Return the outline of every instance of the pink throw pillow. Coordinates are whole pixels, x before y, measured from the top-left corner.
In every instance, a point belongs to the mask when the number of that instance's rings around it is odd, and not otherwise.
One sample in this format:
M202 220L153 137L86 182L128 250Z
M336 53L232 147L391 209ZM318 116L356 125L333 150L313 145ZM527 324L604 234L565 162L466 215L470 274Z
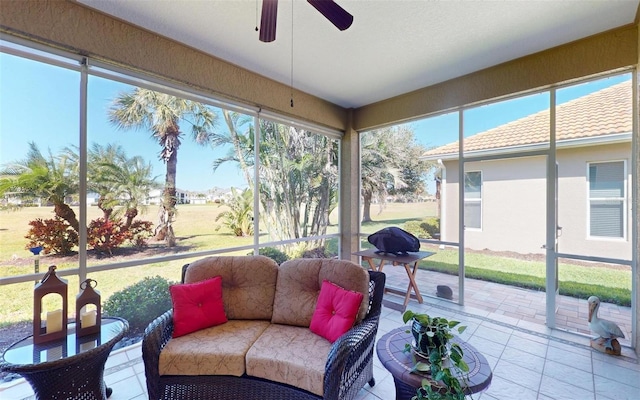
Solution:
M349 291L329 281L324 279L320 292L314 314L313 314L310 326L311 331L327 339L332 343L349 330L354 324L361 303L363 298L363 294L353 291Z
M199 282L187 284L179 284L173 285L169 288L173 306L173 316L174 328L172 337L176 338L198 330L222 324L228 321L224 309L222 294L222 276L216 276L216 277Z

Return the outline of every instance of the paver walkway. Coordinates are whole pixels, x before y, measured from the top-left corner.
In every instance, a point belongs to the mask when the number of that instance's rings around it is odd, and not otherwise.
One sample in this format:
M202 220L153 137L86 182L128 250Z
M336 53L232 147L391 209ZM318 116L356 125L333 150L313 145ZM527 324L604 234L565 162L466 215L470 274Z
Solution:
M546 316L546 292L537 291L473 279L465 279L465 306L472 308L479 314L490 313L496 316L503 316L502 321L517 325L526 322L545 326ZM556 328L589 336L592 336L588 324L588 307L586 299L578 299L566 296L558 296L556 318ZM423 296L435 296L437 285L447 285L453 289L453 302L458 303L458 276L454 276L420 269L417 273L416 280ZM598 314L600 318L613 321L619 325L625 335L626 339L619 339L621 345L631 346L631 308L602 302ZM387 285L405 289L408 284L408 279L403 268L398 266L386 265L383 270L387 276ZM440 302L445 300L437 298Z

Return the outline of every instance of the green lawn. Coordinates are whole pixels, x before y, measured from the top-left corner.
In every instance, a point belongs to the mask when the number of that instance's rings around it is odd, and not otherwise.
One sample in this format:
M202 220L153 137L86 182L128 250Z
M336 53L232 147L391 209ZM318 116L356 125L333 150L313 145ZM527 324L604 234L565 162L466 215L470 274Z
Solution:
M559 280L560 294L587 299L591 295L597 295L603 301L630 307L632 275L630 268L614 268L596 265L586 266L564 263L559 263ZM465 275L469 278L480 279L543 291L545 290L546 266L544 262L536 261L528 261L473 252L466 252L465 257ZM458 268L458 251L454 249L434 250L436 254L420 264L421 268L453 274L457 274Z
M253 237L238 238L223 228L216 230L219 224L215 222L216 216L225 209L216 205L180 205L174 228L179 241L177 250L183 252L235 247L253 243ZM618 269L560 264L560 290L582 297L587 293L600 295L603 299L625 305L630 301L631 273L629 269ZM23 238L28 229L28 221L37 218L53 218L52 207L28 208L16 211L0 211L0 277L33 273L33 257L24 247L27 241ZM467 276L520 286L543 290L546 269L543 262L527 261L472 252L465 254ZM113 293L148 276L161 276L172 281L179 281L181 266L190 260L177 260L89 274L91 279L95 279L104 301ZM387 226L394 225L402 227L406 221L423 219L435 213L435 203L390 203L379 213L378 205L373 205L371 211L373 222L363 224L363 233L370 233ZM0 286L0 326L5 326L19 321L31 319L33 282ZM456 249L448 248L443 250L437 249L435 254L420 267L434 269L449 273L457 273L458 253ZM57 259L46 256L41 258L40 271L44 272L49 264L56 263L59 269L77 268L77 258ZM69 276L70 311L74 309L73 303L78 285L77 277ZM124 259L106 257L101 259L89 258L88 266L122 261ZM150 207L142 218L155 221L155 207ZM100 217L100 210L92 206L89 210L88 219ZM337 214L331 216L330 233L337 231ZM362 241L364 248L368 244L364 237ZM149 255L158 256L167 253Z

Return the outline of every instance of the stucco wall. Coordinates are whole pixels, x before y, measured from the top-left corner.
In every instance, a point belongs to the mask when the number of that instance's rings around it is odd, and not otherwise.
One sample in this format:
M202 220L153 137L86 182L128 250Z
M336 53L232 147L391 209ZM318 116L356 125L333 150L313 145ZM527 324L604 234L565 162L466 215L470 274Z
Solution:
M502 160L467 163L464 171L481 171L483 183L482 190L482 228L478 229L465 228L465 247L476 250L513 251L524 254L533 253L542 253L541 247L545 242L545 222L546 170L544 157L527 157L514 160ZM445 227L443 227L445 240L458 239L457 180L458 167L452 162L446 162L447 173L446 192L447 203Z
M603 146L557 150L557 158L559 167L558 202L559 215L558 223L563 229L558 242L559 252L630 260L632 255L632 244L630 237L633 222L631 216L631 144L616 144ZM466 164L465 171L481 171L483 180L482 193L482 230L465 228L465 247L477 250L513 251L524 254L544 254L546 211L546 157L525 157L470 163ZM587 162L608 161L624 159L627 163L627 236L623 239L597 238L588 237L588 200ZM446 169L445 196L445 221L441 224L444 241L458 241L458 168L455 162L445 162Z
M558 201L559 216L558 223L562 228L562 233L558 240L558 250L563 253L616 258L630 260L632 253L631 231L632 227L632 204L631 143L605 146L600 146L557 151L557 157L559 174ZM617 161L623 159L626 163L627 178L626 185L627 204L626 235L625 239L588 237L588 193L587 166L589 162L606 161Z

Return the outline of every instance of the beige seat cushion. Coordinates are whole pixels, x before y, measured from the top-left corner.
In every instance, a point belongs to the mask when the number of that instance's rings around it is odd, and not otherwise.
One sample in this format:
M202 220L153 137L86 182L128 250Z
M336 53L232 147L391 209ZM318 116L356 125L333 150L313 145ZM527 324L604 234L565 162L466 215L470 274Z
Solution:
M307 328L274 324L267 328L246 354L246 371L248 375L266 379L295 386L321 396L323 395L323 388L325 365L332 345L329 341L313 333Z
M250 347L267 328L271 324L267 321L231 320L224 324L201 330L176 338L171 338L160 354L159 365L159 375L227 375L240 376L245 373L245 356Z
M228 319L255 319L270 320L272 315L278 269L277 263L268 257L260 256L221 256L219 257L208 257L194 262L189 265L185 274L185 283L193 283L218 276L222 276L223 299L225 311Z
M328 280L346 289L362 293L363 299L355 323L361 322L367 312L369 300L368 292L369 286L369 275L363 267L350 261L333 259L293 259L280 265L277 279L272 323L309 327L316 305L319 293L323 280Z

